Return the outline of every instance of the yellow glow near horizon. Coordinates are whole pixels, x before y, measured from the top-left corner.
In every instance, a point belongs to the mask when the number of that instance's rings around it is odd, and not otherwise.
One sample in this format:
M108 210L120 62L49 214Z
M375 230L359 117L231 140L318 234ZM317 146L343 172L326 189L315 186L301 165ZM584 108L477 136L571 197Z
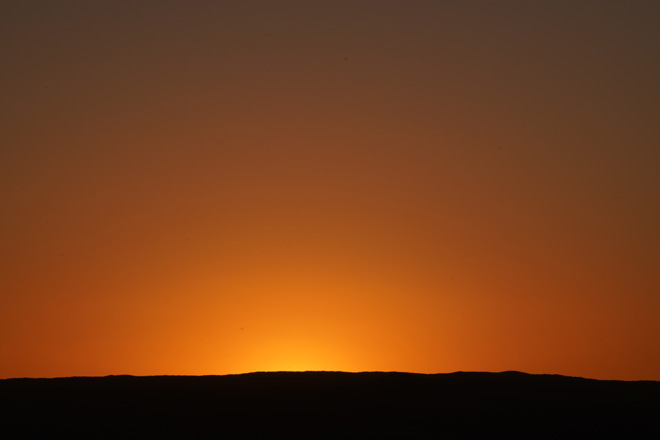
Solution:
M319 341L287 340L264 344L260 347L256 347L242 363L241 371L328 371L332 370L339 371L353 371L353 362L331 347L320 345Z

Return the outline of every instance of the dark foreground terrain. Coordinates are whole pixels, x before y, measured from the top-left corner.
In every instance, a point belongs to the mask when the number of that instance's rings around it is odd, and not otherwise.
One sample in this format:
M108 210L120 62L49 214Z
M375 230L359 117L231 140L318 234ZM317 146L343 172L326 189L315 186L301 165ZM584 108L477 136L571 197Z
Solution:
M191 438L202 437L225 438L376 438L389 437L412 438L478 438L507 437L530 438L660 438L660 382L601 381L550 375L530 375L516 372L494 373L460 373L429 375L398 373L283 372L220 376L167 376L145 377L122 376L0 380L0 435L4 438L51 437L59 433L67 437L160 438Z

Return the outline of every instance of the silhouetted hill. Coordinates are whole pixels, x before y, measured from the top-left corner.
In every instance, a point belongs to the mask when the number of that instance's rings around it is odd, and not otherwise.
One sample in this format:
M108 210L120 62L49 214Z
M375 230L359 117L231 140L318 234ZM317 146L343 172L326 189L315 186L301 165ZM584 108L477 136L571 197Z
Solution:
M539 438L660 438L660 382L602 381L552 375L533 375L516 372L484 373L421 374L372 372L358 373L326 372L275 372L220 376L161 376L145 377L123 376L0 380L0 425L5 433L18 432L20 437L64 435L68 437L171 438L219 437L234 438L251 437L358 438L391 437L414 438L444 438L497 436Z

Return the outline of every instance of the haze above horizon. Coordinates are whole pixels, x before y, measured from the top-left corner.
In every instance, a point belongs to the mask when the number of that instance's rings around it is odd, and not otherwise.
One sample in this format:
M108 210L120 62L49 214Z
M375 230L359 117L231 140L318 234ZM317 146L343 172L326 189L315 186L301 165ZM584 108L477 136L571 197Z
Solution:
M601 379L660 380L660 86L660 1L480 1L227 1L59 2L38 0L0 3L3 100L0 105L0 244L0 377L228 374L259 370L413 371L422 373L513 370Z

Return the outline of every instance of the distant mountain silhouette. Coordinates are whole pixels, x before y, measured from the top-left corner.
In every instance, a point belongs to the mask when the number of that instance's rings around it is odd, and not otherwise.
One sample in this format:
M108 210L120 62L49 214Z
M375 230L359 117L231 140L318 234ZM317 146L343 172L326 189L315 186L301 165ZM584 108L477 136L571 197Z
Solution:
M0 425L5 433L18 432L5 438L55 436L98 438L207 438L466 438L512 437L525 438L660 438L660 382L603 381L554 375L533 375L511 371L500 373L462 372L430 375L392 372L345 373L341 372L275 372L220 376L122 376L0 380Z

